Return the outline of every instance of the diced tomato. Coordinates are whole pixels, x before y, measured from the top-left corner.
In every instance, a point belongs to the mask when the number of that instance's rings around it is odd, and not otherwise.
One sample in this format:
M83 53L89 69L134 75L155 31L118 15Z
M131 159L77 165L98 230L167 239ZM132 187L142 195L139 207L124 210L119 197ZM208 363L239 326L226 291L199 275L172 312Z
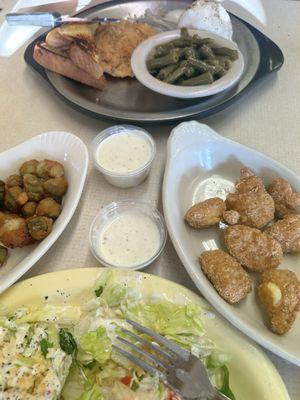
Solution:
M121 377L121 381L124 385L129 386L130 386L132 379L132 377L130 376L126 376L122 378Z
M168 400L182 400L182 399L179 395L174 392L171 391L170 393L169 391Z

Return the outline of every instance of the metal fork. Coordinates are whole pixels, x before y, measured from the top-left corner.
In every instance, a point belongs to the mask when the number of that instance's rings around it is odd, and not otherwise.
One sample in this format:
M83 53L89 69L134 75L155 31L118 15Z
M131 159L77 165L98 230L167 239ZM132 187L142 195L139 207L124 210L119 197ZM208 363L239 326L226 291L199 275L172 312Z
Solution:
M150 353L128 340L118 336L118 340L140 355L143 359L138 357L118 346L113 345L114 349L135 364L151 375L156 376L166 385L185 399L210 400L230 400L228 397L217 391L212 385L210 381L205 367L202 362L188 351L173 342L145 327L127 318L127 322L138 331L153 339L153 343L126 329L122 329L123 334L127 336L150 349L158 355Z

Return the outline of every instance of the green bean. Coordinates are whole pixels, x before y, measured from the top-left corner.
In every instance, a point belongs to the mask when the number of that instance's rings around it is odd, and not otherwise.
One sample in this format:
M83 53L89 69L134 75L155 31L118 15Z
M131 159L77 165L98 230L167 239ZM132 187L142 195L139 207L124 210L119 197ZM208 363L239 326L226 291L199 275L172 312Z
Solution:
M169 42L169 46L170 45L173 47L186 47L191 45L192 44L192 40L190 39L188 40L184 38L177 38L179 39L175 39Z
M213 83L214 80L212 75L209 71L205 73L192 78L184 80L180 83L180 85L185 86L191 86L204 85Z
M161 57L166 55L169 54L170 50L170 47L163 45L159 45L161 46L157 46L155 50L154 57L155 58Z
M157 76L158 79L162 80L166 79L167 76L178 68L179 64L172 64L170 65L165 67L160 70Z
M170 54L176 54L178 55L180 59L184 57L185 57L185 49L183 48L175 47L177 48L173 48L170 50Z
M209 59L205 60L206 63L210 65L215 66L219 65L219 61L218 58L211 58L213 59Z
M217 58L220 64L225 70L229 70L232 64L232 62L229 57L222 57L222 56Z
M147 66L150 71L153 70L162 68L168 65L177 63L179 60L179 56L176 54L168 54L168 55L161 57L157 58L153 58L147 61Z
M200 56L206 59L214 59L215 57L213 50L209 46L204 44L205 45L202 45L198 51L199 56Z
M199 71L202 72L206 72L208 69L208 65L204 62L200 60L194 58L190 58L188 61L189 65L195 68Z
M221 67L220 71L217 72L219 73L216 73L215 77L218 79L225 75L227 71L222 67Z
M186 78L190 78L194 76L195 76L196 72L196 69L192 67L188 66L186 67L185 76Z
M188 47L184 48L184 55L186 59L192 58L196 58L197 57L196 50L195 48L191 47Z
M189 33L187 28L183 27L182 29L181 27L181 38L188 40L191 40L192 39Z
M164 82L167 83L171 84L174 83L185 74L187 68L188 67L184 65L180 65L177 69L170 74L168 75L166 79L164 79Z
M195 34L192 38L192 44L196 45L197 46L208 45L212 47L216 44L215 43L213 39L209 38L201 38L199 35Z
M236 50L224 47L217 47L213 48L213 50L216 55L223 56L227 56L233 61L237 60L238 58L238 51Z

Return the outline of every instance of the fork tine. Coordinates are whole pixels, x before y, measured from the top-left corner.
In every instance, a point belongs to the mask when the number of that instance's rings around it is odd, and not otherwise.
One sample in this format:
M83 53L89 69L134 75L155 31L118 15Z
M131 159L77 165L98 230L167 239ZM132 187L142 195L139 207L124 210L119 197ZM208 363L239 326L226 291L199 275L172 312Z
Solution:
M182 358L183 360L188 361L190 354L188 351L180 347L180 346L173 342L154 332L148 328L142 326L138 323L129 319L125 320L132 326L136 329L146 334L151 337L158 343L164 346L168 349L170 350L177 355L177 356Z
M128 336L129 336L137 341L138 341L143 344L155 351L155 352L159 354L166 359L167 359L168 362L173 361L173 356L169 353L160 347L141 337L126 329L122 329L122 332Z
M137 346L131 342L119 336L117 336L117 339L135 351L162 368L166 370L170 369L169 368L169 366L160 360L156 357L142 349Z
M133 363L137 365L145 371L149 373L149 374L153 376L157 375L161 381L167 384L167 379L164 373L163 373L144 361L134 356L130 353L119 347L115 345L111 346L126 358L130 360Z

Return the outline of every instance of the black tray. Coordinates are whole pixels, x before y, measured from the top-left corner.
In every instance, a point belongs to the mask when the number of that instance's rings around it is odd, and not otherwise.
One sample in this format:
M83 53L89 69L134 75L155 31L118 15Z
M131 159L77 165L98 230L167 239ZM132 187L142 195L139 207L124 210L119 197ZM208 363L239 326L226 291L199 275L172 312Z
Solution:
M44 78L58 95L73 108L95 118L132 122L147 123L158 123L185 120L193 117L202 118L222 110L238 99L257 84L262 78L280 69L284 61L283 53L275 43L247 22L231 14L235 40L244 56L245 67L242 77L237 85L219 94L199 99L176 99L158 94L144 87L136 79L120 79L108 78L108 85L104 91L99 91L47 70L37 64L33 58L33 50L36 43L44 39L46 34L42 35L31 43L27 48L24 55L25 61L29 65ZM135 15L140 16L149 8L153 13L179 8L186 8L191 1L185 0L134 0L128 1L119 0L101 3L76 15L83 17L113 17L120 18Z

